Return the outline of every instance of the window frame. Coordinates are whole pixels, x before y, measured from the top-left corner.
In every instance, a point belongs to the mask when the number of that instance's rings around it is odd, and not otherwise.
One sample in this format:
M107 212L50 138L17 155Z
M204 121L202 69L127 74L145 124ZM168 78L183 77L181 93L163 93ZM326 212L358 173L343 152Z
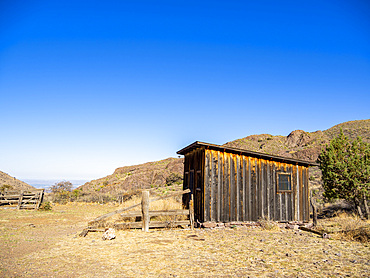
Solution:
M187 170L184 174L184 182L185 188L183 189L189 189L189 173Z
M201 176L202 178L201 171L202 170L197 170L196 173L196 189L197 191L201 191L202 189L202 181Z
M276 192L279 193L288 193L293 191L292 178L292 173L287 172L283 172L281 171L276 173ZM280 179L280 175L288 176L289 177L289 181L290 189L286 190L284 190L280 189L279 183Z
M193 193L195 189L195 182L194 169L192 169L190 170L189 179L189 187L188 187L191 191Z

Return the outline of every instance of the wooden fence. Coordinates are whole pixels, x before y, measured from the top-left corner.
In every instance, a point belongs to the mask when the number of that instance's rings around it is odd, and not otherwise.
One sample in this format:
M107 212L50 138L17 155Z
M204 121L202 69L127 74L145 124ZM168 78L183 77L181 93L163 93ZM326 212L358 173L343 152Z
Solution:
M184 194L190 193L190 190L186 190L172 193L165 196L149 199L149 191L142 191L142 202L126 208L120 209L98 217L89 223L89 227L83 230L80 236L86 236L88 232L105 231L100 227L112 227L118 230L134 228L142 228L143 231L148 232L150 228L167 228L190 225L192 230L194 227L194 210L192 198L190 202L189 209L171 210L165 210L149 211L149 204L152 202L165 199ZM119 213L122 218L135 218L139 221L131 222L127 222L110 224L105 222L108 218ZM174 216L174 220L170 221L150 221L150 218L157 216ZM181 215L185 215L189 216L189 220L183 220L177 221L175 217ZM123 213L124 212L140 206L141 206L141 211L135 211Z
M3 193L0 193L0 205L5 205L16 206L18 210L19 209L35 209L37 210L39 208L43 198L44 194L44 189L38 189L40 190L24 191L7 191Z

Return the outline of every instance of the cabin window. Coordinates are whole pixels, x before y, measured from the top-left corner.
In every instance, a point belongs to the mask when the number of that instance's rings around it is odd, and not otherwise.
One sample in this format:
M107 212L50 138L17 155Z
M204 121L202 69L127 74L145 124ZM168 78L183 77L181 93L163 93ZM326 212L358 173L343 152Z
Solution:
M197 188L195 189L200 190L201 190L202 181L201 178L201 170L197 170Z
M194 170L190 170L190 175L189 184L189 188L191 191L192 193L194 189Z
M277 191L280 192L285 192L290 191L292 190L291 181L291 174L289 173L277 173Z
M189 179L189 172L185 172L184 179L184 185L185 185L184 189L188 189L189 187L189 183L188 185Z

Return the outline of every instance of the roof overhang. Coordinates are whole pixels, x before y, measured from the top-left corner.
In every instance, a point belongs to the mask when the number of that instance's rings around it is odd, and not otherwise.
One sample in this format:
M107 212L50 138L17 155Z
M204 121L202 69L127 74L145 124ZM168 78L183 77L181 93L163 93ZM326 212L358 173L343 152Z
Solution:
M264 153L256 152L243 149L229 147L207 143L203 142L197 141L178 151L176 154L185 155L193 150L200 148L220 151L249 156L263 159L268 160L293 164L305 166L309 167L310 166L319 166L319 164L313 161L308 161L280 156L272 155Z

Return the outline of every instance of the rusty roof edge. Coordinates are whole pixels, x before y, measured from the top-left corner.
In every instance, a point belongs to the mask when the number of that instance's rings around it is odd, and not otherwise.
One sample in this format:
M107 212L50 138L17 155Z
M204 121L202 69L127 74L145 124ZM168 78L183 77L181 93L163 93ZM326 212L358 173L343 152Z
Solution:
M196 141L195 142L191 144L176 152L178 154L184 155L187 151L193 149L193 148L198 146L199 144L199 146L203 144L207 144L202 142Z
M196 148L201 147L206 147L210 148L223 150L227 150L231 152L235 152L247 154L252 156L256 156L261 158L274 159L289 162L298 164L302 164L310 166L319 166L319 164L313 161L308 161L280 156L267 154L268 153L262 153L248 150L236 148L213 144L197 141L195 141L195 142L180 150L176 153L179 154L183 155L185 154L189 151Z

